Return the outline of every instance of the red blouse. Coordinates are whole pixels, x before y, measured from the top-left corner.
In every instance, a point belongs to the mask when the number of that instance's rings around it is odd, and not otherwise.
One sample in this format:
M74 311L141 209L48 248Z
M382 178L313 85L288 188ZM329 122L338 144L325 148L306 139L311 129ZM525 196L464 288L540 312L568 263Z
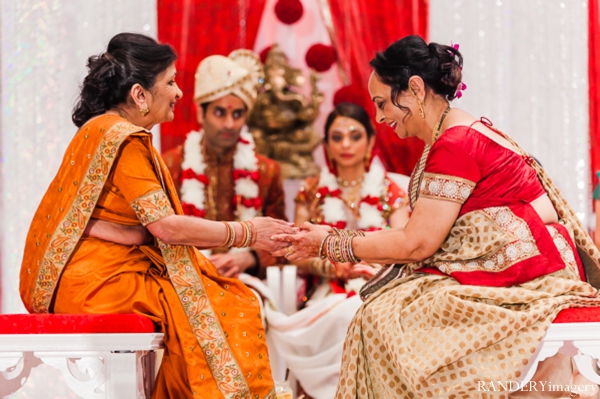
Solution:
M474 189L463 204L459 216L474 210L481 208L481 200L491 203L504 202L508 199L515 201L524 201L530 203L546 193L537 176L537 172L518 154L494 141L478 131L468 126L455 126L447 129L443 135L432 146L425 168L425 173L448 175L465 179L475 184Z
M482 211L503 234L515 238L497 250L487 249L480 255L470 259L449 261L431 260L418 271L449 275L462 284L493 286L509 286L523 283L569 266L583 276L581 264L572 241L565 227L559 224L546 225L531 205L533 201L546 193L534 170L521 155L503 146L469 126L455 126L448 129L432 146L425 165L419 188L419 196L456 202L462 204L458 218L473 211ZM478 236L475 240L484 239Z

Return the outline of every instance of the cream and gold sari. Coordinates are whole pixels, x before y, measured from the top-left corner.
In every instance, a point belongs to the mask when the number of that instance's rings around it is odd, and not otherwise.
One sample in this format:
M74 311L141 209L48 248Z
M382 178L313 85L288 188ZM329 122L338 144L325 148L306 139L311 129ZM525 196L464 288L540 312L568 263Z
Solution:
M542 169L528 158L495 147L491 140L465 126L445 133L424 156L412 178L411 191L418 195L462 203L461 212L444 244L432 257L421 263L405 265L406 273L374 286L350 326L346 339L341 376L336 398L507 398L510 392L489 390L489 383L518 381L549 326L560 311L565 308L600 306L600 296L596 288L584 281L585 277L597 287L599 253L578 220ZM527 190L527 184L536 189L531 192L537 196L542 189L550 196L560 218L560 223L545 226L527 201L518 197ZM577 253L576 246L584 259L585 269ZM485 150L485 156L472 150ZM506 188L506 196L498 195Z

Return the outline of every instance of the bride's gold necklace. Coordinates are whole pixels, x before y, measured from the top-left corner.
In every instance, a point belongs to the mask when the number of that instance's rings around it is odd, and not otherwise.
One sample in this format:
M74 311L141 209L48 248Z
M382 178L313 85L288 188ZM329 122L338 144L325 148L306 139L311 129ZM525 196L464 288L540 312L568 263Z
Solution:
M349 207L353 210L357 208L357 202L360 196L360 192L362 180L361 178L361 182L357 185L351 186L351 189L347 191L349 192L344 192L345 201Z
M336 180L338 184L345 188L348 187L354 187L358 185L363 184L362 183L364 179L364 175L358 179L350 181L345 180L340 177L337 177Z

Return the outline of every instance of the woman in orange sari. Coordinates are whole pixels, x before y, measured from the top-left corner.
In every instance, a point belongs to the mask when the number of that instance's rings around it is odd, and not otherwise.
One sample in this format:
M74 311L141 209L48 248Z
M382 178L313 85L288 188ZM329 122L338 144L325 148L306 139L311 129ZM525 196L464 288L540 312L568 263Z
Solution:
M292 230L286 223L267 218L256 218L248 223L222 223L184 216L168 171L152 144L151 127L158 123L172 120L175 104L182 94L175 82L175 54L171 48L143 35L124 33L114 37L103 55L90 57L88 61L89 74L84 81L79 101L73 112L73 122L80 128L66 151L62 164L36 212L28 235L21 272L20 292L28 311L38 313L138 313L151 318L165 334L165 352L152 398L275 398L259 305L254 295L238 280L220 277L215 268L195 249L223 246L249 246L271 251L278 246L269 238L274 233ZM93 224L104 223L104 232L111 230L108 222L128 226L133 234L124 234L109 241L94 236ZM146 234L143 225L154 237L147 245L124 245L117 242ZM113 230L119 235L124 229L117 227Z
M412 176L409 191L412 213L406 227L365 233L347 230L332 231L305 223L302 234L276 237L294 244L285 250L290 261L319 255L333 262L364 261L390 264L360 291L364 301L348 330L336 398L508 398L511 393L488 388L490 383L518 381L549 326L563 308L600 306L600 292L585 280L598 274L599 252L576 216L538 164L507 136L495 129L487 119L476 119L465 111L449 106L464 86L462 82L462 56L456 47L427 42L417 36L408 36L396 42L370 62L374 69L369 81L369 91L377 109L377 121L391 126L400 138L419 137L427 146ZM576 382L570 360L554 357L566 382L547 378L537 380L579 387L570 392L544 392L543 397L584 397L586 385ZM586 259L587 277L579 253ZM589 281L597 287L600 281Z

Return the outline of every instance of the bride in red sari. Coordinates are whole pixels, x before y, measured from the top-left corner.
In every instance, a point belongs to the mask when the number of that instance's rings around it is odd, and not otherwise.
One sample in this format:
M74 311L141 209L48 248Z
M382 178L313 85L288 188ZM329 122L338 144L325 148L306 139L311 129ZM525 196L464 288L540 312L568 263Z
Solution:
M389 124L400 138L418 137L427 144L412 177L409 192L413 212L406 227L370 233L332 229L305 224L302 233L275 237L294 245L278 252L292 260L321 256L335 263L365 261L392 265L371 280L360 293L364 301L348 331L337 398L508 397L509 392L483 392L480 387L491 382L517 381L546 331L560 310L570 307L600 306L599 291L586 281L586 273L576 248L585 256L589 276L598 276L598 251L572 211L538 164L507 136L495 129L487 119L477 119L461 109L450 108L449 104L465 86L462 82L462 57L457 48L423 41L420 37L410 36L395 42L370 62L374 70L369 81L369 91L377 109L377 122ZM570 367L569 358L557 359L558 364ZM561 377L572 383L570 372Z

